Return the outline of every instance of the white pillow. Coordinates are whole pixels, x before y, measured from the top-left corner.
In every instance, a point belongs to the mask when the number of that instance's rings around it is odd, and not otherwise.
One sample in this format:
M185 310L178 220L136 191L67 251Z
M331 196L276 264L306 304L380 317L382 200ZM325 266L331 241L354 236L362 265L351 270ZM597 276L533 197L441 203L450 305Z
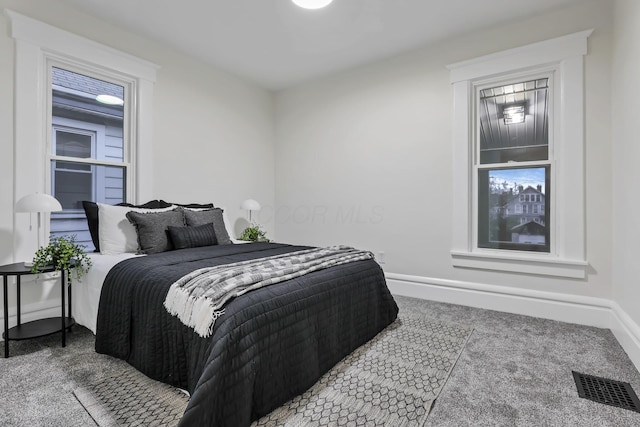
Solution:
M126 217L126 213L131 211L144 213L153 212L163 212L175 209L175 205L166 208L156 209L137 208L120 206L115 206L98 203L98 233L100 249L101 254L135 253L138 248L138 242L136 229L129 221Z
M225 228L232 241L236 240L235 239L235 234L233 230L233 228L228 217L226 209L222 208L223 210L223 221L225 225Z

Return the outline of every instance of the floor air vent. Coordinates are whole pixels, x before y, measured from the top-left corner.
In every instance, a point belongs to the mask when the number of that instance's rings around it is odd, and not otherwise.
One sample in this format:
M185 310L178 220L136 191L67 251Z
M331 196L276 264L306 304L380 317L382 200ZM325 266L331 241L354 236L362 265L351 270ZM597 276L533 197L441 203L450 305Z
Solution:
M640 401L629 383L621 382L608 379L579 373L572 371L578 392L580 397L604 404L634 411L640 413Z

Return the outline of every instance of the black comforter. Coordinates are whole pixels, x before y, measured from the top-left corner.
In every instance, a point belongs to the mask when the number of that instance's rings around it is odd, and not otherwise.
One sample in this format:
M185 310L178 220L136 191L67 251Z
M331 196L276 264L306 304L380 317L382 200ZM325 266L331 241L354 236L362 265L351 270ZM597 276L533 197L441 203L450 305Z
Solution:
M214 246L173 251L125 260L110 270L102 289L97 322L96 351L123 359L150 377L188 390L192 396L179 426L246 426L308 388L324 373L349 353L373 337L396 318L398 309L386 285L382 270L374 260L360 261L330 268L256 290L228 302L224 315L217 320L211 338L202 338L166 311L162 304L171 284L194 269L301 250L306 247L267 243L250 244Z

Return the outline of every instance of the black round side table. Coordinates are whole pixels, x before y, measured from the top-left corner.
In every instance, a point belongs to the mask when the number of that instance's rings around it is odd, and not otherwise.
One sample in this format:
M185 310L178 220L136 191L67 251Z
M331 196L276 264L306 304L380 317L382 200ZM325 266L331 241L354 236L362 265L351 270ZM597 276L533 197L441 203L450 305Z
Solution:
M29 268L22 263L16 263L0 266L0 275L3 279L4 324L4 358L9 357L9 341L14 340L23 340L50 335L58 332L62 332L62 347L66 347L66 331L76 324L71 314L71 289L67 281L67 275L65 271L60 271L61 281L61 316L37 320L22 324L21 319L21 277L25 275L29 275L33 274ZM17 316L17 325L9 329L8 296L8 279L11 275L16 277L17 297L17 304L16 308ZM65 315L65 304L66 294L65 289L68 293L67 303L68 307L67 317ZM53 267L48 267L41 271L45 273L56 271Z

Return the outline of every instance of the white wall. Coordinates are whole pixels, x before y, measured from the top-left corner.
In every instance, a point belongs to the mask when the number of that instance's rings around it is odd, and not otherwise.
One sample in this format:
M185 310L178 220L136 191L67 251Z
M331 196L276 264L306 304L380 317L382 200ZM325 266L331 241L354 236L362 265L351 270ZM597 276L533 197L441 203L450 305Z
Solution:
M485 284L511 289L518 294L543 291L545 298L556 294L602 306L612 296L611 171L610 83L612 8L607 2L593 1L585 4L462 37L277 93L276 204L275 217L278 239L282 241L323 245L343 243L385 253L387 273L417 276L426 282L470 288ZM451 265L452 201L452 95L447 64L590 28L596 29L589 39L589 52L586 58L586 206L588 278L583 280L457 269ZM521 312L521 308L494 299L489 307ZM435 297L426 289L422 296Z
M225 208L234 222L237 217L245 218L247 213L239 208L244 199L253 198L267 205L273 203L275 195L274 170L274 134L273 100L271 94L248 85L187 58L175 58L181 66L164 66L159 71L155 94L154 125L154 186L156 194L167 201L184 202L195 200L210 201ZM273 233L273 222L262 222L269 235Z
M211 202L226 208L233 223L246 215L240 208L241 201L250 197L267 204L274 204L274 116L273 97L271 93L162 45L120 29L76 11L55 0L0 0L0 10L6 8L123 51L160 65L155 86L153 106L153 175L141 178L152 184L153 197L176 202ZM0 12L0 264L23 260L14 258L13 244L14 224L14 175L30 172L13 170L13 129L14 41L10 36L9 19ZM26 311L42 310L56 306L59 292L50 286L24 286L23 304ZM268 232L273 232L273 223L263 222Z
M638 82L640 74L640 3L636 0L617 0L615 7L615 21L612 84L613 174L613 198L614 202L613 219L614 248L613 253L614 278L613 298L629 316L636 325L640 325L640 223L637 219L640 211L640 200L637 196L640 179L640 143L638 139L638 127L637 115L639 111L640 89ZM636 338L640 341L640 329L636 329Z

